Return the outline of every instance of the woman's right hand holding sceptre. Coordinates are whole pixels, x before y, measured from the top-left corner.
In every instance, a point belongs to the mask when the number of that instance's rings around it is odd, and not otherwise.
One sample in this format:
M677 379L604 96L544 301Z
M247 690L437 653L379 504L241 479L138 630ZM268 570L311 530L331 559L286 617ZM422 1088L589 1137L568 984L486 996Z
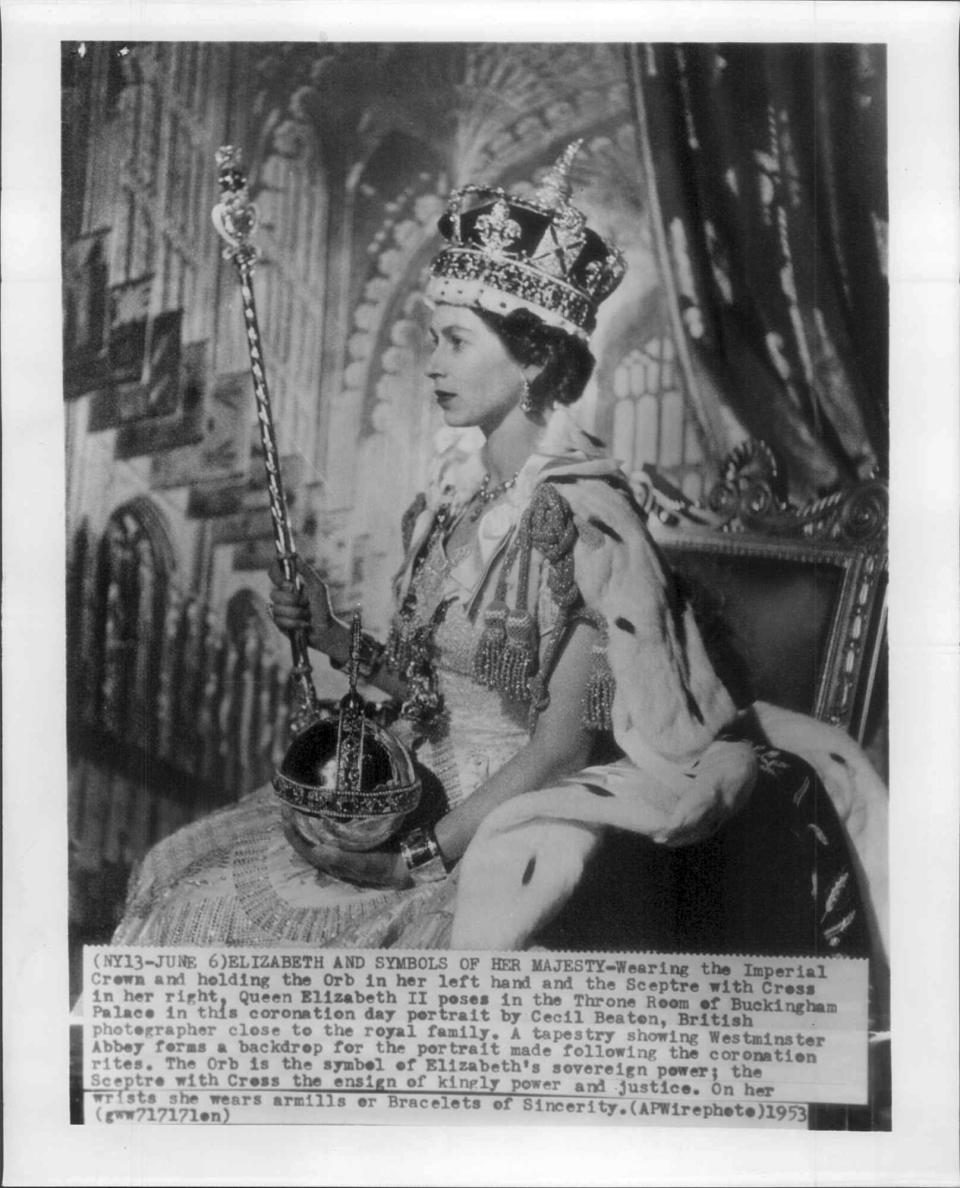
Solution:
M269 570L270 579L274 586L270 598L270 614L278 629L288 635L298 631L304 632L310 647L326 654L335 662L342 664L349 658L350 626L334 614L327 585L314 568L298 557L296 562L300 583L286 581L279 561L274 561Z
M310 647L327 655L335 668L344 669L350 660L351 625L333 612L328 586L314 568L298 557L296 561L300 584L286 580L279 562L271 564L269 575L274 588L271 592L269 607L270 615L278 629L287 634L303 630ZM403 682L395 674L380 663L382 648L374 643L375 658L365 671L361 667L361 678L400 701L407 695Z

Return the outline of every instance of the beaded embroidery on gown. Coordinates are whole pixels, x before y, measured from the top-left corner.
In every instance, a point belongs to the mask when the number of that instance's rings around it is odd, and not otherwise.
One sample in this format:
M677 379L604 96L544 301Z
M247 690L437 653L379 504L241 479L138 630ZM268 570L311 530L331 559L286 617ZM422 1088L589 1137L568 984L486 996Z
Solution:
M133 878L123 918L113 937L114 944L187 945L277 945L300 944L334 947L448 948L457 880L456 870L443 881L402 890L358 888L317 870L295 852L283 834L279 802L269 785L160 841L147 855ZM462 554L448 558L438 537L430 546L414 580L418 613L427 618L442 604L441 619L434 635L439 683L445 706L444 725L431 740L404 738L418 758L438 779L449 807L465 799L528 741L527 706L509 702L499 692L481 687L472 678L472 659L482 627L482 613L468 616L462 604L451 595L450 570ZM394 729L403 737L403 722Z

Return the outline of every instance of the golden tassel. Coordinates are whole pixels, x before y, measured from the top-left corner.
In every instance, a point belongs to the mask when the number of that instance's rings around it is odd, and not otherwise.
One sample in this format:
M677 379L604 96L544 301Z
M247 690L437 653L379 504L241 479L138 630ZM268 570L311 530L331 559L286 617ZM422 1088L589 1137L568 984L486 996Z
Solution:
M506 639L506 622L508 615L508 608L506 602L498 598L490 604L485 613L485 625L473 659L474 679L484 687L493 688L499 686L499 676Z
M529 682L536 669L537 649L537 636L536 625L530 613L518 607L507 615L505 627L505 641L498 674L497 686L513 700L526 700L529 696Z
M416 636L416 623L410 610L406 607L396 618L389 632L383 658L384 664L393 671L401 674L405 673L414 658L414 647Z
M605 639L593 645L593 660L584 699L584 725L589 729L597 731L610 731L612 727L612 708L615 691L615 679L609 664Z

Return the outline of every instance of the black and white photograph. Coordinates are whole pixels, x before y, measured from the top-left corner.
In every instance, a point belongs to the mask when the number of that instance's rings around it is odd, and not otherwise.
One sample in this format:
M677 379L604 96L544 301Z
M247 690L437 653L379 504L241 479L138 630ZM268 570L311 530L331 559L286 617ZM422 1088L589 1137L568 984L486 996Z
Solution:
M318 37L292 17L290 38L183 21L132 37L116 22L67 22L45 46L57 69L58 236L50 372L58 496L45 511L60 554L52 664L62 682L50 743L63 784L49 800L58 840L43 859L59 869L60 1125L97 1143L173 1124L195 1144L217 1124L309 1140L311 1127L349 1124L358 1143L429 1133L482 1138L483 1127L601 1141L778 1142L874 1143L847 1180L794 1153L796 1182L886 1182L876 1153L911 1117L899 1109L911 1078L895 988L918 967L896 899L903 828L931 797L928 829L950 830L956 796L918 786L938 742L899 733L896 634L907 588L933 630L955 621L896 567L898 428L924 385L921 350L904 365L896 324L905 234L897 219L897 38L865 21L804 37L757 20L657 37L625 19L617 36L568 36L531 17L503 38L368 22ZM957 449L955 407L942 424L913 426ZM150 1163L133 1172L138 1183L185 1183ZM745 1183L734 1160L695 1182ZM5 659L5 737L14 696ZM528 1165L494 1182L533 1183ZM5 764L6 803L23 792ZM94 1183L79 1165L62 1183Z

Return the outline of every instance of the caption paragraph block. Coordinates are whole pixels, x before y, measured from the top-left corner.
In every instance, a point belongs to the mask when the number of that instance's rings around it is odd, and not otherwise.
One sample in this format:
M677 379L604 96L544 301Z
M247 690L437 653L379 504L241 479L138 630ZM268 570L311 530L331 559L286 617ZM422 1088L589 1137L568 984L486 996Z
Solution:
M249 950L89 947L84 950L83 1035L84 1120L89 1123L376 1123L564 1121L803 1128L810 1103L863 1104L867 1098L868 963L864 960L692 955Z

